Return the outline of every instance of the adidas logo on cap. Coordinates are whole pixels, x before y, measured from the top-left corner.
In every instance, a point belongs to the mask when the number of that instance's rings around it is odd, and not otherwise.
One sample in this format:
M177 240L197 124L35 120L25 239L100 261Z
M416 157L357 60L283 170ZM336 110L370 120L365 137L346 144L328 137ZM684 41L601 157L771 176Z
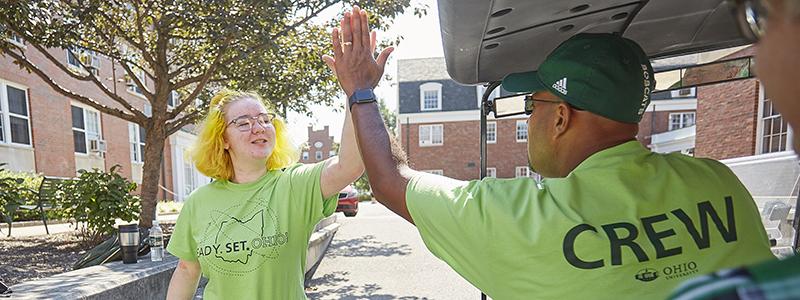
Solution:
M565 95L567 95L567 78L565 77L558 81L553 84L552 87L556 90Z

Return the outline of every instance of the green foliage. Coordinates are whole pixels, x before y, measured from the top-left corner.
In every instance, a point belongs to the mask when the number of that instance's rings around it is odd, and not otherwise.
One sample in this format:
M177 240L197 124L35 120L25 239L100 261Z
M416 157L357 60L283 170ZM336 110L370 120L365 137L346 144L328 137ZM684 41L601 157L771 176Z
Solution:
M370 11L373 24L381 30L387 29L393 18L403 13L410 5L410 0L365 0L361 1L327 0L296 1L280 0L248 1L197 1L183 0L161 1L124 0L104 1L61 1L57 0L23 1L4 1L0 8L0 55L10 56L19 67L35 74L61 95L90 106L102 112L140 125L147 130L142 187L143 211L154 212L158 187L158 174L162 157L151 153L161 153L162 141L185 126L196 122L207 111L210 95L224 87L256 91L276 106L283 116L288 109L307 114L311 104L332 104L339 89L334 77L320 57L332 53L329 32L334 20L321 20L320 16L331 10L344 11L345 5L357 4ZM71 50L76 56L85 57L89 50L112 61L116 78L97 78L88 72L77 72L66 66L62 55L46 55L59 48ZM149 115L138 109L142 103L121 97L112 83L128 81L140 88L151 109ZM86 89L66 89L63 77L94 86ZM181 105L168 109L167 100L173 91L179 92ZM26 51L40 51L49 62L30 61ZM8 40L11 34L21 37L27 44L23 49ZM80 91L100 89L102 100ZM40 67L49 64L60 66L59 72L45 70ZM425 14L427 6L414 7L414 13L419 16ZM141 225L149 226L151 215L142 215ZM146 73L144 82L136 77L139 71Z
M35 199L35 192L42 178L28 173L11 171L3 169L4 163L0 163L0 216L4 222L11 223L16 216L20 219L18 208L21 205L32 203ZM38 217L39 212L35 213Z
M82 229L82 235L87 245L95 245L116 230L114 226L117 219L129 222L136 219L140 210L139 197L129 193L136 189L136 184L129 181L117 172L119 165L115 165L108 173L97 169L90 171L80 170L78 180L63 181L55 196L65 216L85 225Z

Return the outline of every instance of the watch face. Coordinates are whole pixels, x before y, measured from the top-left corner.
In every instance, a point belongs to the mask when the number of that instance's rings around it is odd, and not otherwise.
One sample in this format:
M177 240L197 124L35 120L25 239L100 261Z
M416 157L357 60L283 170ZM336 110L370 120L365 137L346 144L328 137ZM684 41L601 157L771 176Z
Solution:
M374 100L374 94L372 90L370 89L365 89L363 90L358 90L356 93L356 100L360 102Z

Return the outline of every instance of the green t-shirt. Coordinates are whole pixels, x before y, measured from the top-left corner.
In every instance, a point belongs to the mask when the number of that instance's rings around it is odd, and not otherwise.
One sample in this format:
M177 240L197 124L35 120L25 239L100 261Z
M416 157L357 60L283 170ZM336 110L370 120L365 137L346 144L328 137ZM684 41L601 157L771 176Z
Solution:
M311 165L297 164L286 169L270 171L255 182L244 184L237 184L222 180L213 182L198 189L190 195L182 209L167 248L171 254L188 261L199 261L203 275L209 279L203 295L204 299L305 299L303 284L307 250L310 236L317 222L334 212L337 204L337 195L324 200L320 187L320 178L324 162Z
M544 179L540 184L530 178L506 179L487 178L480 181L460 181L430 174L422 174L413 178L406 189L408 209L428 249L474 285L494 299L664 299L681 281L722 268L754 263L773 257L757 208L749 193L730 170L719 162L676 154L654 154L634 140L596 153L584 161L565 178Z

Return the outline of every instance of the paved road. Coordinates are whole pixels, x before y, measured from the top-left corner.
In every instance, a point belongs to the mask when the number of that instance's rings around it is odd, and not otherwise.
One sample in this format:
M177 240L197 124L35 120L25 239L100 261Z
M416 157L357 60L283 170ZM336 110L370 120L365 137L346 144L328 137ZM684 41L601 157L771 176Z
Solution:
M307 291L307 296L311 299L377 299L381 300L398 299L480 299L480 292L428 251L414 227L381 205L362 202L357 217L347 218L340 214L338 220L342 225L336 234L326 255L310 283L311 287Z

